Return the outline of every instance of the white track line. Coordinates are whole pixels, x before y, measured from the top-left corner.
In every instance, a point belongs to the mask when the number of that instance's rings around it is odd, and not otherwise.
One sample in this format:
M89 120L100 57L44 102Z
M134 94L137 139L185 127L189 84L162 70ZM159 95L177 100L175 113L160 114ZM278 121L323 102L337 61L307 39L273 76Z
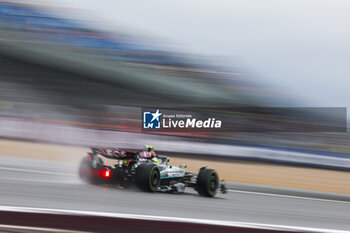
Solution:
M350 231L330 229L324 229L308 227L302 227L282 225L267 224L255 223L242 222L232 221L214 220L206 219L184 218L180 217L171 217L151 215L146 215L132 214L120 213L102 212L90 211L74 210L58 209L36 208L26 207L0 206L0 211L22 212L29 213L59 214L66 215L82 215L104 217L124 218L129 219L144 220L161 221L165 221L187 223L204 224L225 226L234 227L240 227L258 229L278 230L293 231L311 232L326 233L349 233Z
M63 233L87 233L89 232L78 231L66 230L50 228L36 227L24 226L10 225L0 224L0 230L10 229L13 230L26 230L38 232L46 232Z
M70 185L81 184L81 182L77 181L79 180L75 181L68 182L65 180L54 180L52 179L48 180L30 179L17 178L5 177L0 177L0 182L5 182L9 183L10 182L27 183L27 184L34 183L51 184L65 184Z
M48 171L35 170L31 169L14 168L4 167L0 167L0 170L12 171L25 172L33 173L44 174L52 175L67 176L75 176L75 175L67 173L52 172Z
M350 201L345 201L328 199L318 198L306 197L289 195L279 194L267 193L250 191L232 190L228 190L229 192L236 193L249 194L254 195L269 196L285 198L289 198L307 200L319 201L337 203L346 204L350 204Z

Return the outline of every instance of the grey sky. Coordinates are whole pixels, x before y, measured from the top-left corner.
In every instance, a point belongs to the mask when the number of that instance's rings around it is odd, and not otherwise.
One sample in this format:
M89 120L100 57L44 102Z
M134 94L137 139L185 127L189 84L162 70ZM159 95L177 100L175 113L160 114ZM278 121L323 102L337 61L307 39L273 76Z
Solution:
M172 43L179 43L185 45L184 49L199 53L232 57L238 60L262 82L266 81L275 85L284 87L283 91L290 92L308 100L316 106L345 106L350 107L350 95L348 89L350 85L350 1L346 0L175 0L123 0L56 0L50 2L60 3L85 9L83 16L93 21L97 20L98 25L113 30L121 27L130 28L155 37L159 37Z

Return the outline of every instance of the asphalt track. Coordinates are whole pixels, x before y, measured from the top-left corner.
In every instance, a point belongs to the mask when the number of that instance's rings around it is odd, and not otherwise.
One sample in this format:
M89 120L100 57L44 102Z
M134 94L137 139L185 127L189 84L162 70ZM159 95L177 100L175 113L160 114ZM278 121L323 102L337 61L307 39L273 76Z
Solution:
M94 186L85 184L79 180L76 173L78 165L55 162L4 156L0 156L0 206L6 206L89 211L95 211L122 214L142 215L211 220L215 220L301 227L320 228L350 231L350 197L343 195L333 195L325 193L308 192L240 184L230 184L230 192L226 195L220 194L215 198L203 198L188 188L185 194L143 193L135 188L125 189L109 186Z

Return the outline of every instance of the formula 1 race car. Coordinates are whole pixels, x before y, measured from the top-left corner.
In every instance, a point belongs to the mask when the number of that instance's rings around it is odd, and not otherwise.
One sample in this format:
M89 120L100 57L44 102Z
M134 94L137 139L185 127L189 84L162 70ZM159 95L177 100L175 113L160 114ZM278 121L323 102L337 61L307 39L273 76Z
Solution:
M198 174L183 170L187 165L181 165L178 167L168 165L169 159L167 156L156 155L152 147L147 147L147 150L136 153L121 150L114 148L91 148L93 152L89 152L81 161L79 169L79 176L87 182L94 184L100 184L104 183L126 185L132 183L136 183L142 190L150 192L165 192L180 193L184 192L186 187L192 187L201 195L211 197L215 196L219 188L222 193L226 193L226 189L224 181L219 181L218 173L214 170L203 167L199 170ZM114 165L105 165L104 158L116 160Z

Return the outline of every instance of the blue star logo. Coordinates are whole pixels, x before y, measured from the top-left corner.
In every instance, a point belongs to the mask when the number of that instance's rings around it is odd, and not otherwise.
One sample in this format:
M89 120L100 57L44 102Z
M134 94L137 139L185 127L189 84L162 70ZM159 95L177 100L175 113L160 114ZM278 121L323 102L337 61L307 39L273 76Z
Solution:
M148 111L143 112L143 128L146 129L160 129L161 127L161 117L162 113L159 112L159 110L158 108L156 112L146 112Z

